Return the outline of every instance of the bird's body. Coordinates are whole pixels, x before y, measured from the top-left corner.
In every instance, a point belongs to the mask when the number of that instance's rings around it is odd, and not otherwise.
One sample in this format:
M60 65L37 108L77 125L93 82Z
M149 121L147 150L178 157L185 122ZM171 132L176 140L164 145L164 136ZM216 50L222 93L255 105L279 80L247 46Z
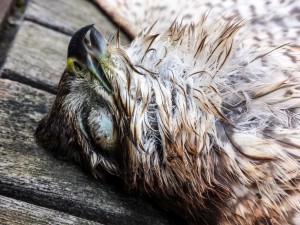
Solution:
M79 66L69 64L60 82L58 95L51 111L41 122L36 133L37 140L44 147L51 150L66 151L78 161L88 166L97 177L103 170L122 178L127 188L149 195L162 203L166 208L182 214L190 224L250 224L300 224L300 67L298 61L299 53L287 46L258 49L247 42L245 35L244 22L233 19L227 20L220 19L217 23L208 23L205 15L198 24L182 25L175 23L165 32L158 34L152 34L151 27L145 30L128 46L121 46L119 42L96 45L94 40L97 35L91 34L91 45L88 49L99 49L92 54L89 50L90 60L96 58L103 77L95 79L94 71L82 68L84 63ZM90 27L82 33L87 33Z

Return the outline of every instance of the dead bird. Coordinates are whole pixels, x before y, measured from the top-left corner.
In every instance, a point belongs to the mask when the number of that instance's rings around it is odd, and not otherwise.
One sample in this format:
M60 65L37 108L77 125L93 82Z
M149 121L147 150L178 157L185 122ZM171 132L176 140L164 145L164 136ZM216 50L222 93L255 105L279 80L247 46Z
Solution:
M58 94L51 110L39 124L35 134L38 144L51 151L65 152L79 163L87 167L97 177L101 177L103 173L109 173L121 178L127 188L150 196L168 209L181 214L191 224L252 224L300 224L300 79L299 52L288 45L262 49L257 49L243 37L245 22L234 19L226 20L221 19L216 23L209 23L204 16L198 24L181 25L175 21L164 33L152 33L153 26L142 31L129 46L122 46L116 36L116 42L108 41L91 25L85 26L76 32L69 43L67 65L59 83Z

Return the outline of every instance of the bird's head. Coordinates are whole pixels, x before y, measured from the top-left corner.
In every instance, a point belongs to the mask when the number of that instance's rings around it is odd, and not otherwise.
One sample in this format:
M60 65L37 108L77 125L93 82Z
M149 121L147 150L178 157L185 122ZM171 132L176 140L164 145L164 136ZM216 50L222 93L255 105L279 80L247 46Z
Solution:
M94 25L87 25L79 30L75 33L70 41L68 48L67 71L78 77L91 76L98 81L104 91L106 91L109 95L112 91L112 87L108 80L107 75L103 72L101 64L103 59L107 53L107 42L101 33L92 26ZM89 39L86 37L88 32L90 32Z
M40 123L35 133L38 144L52 151L65 152L92 170L97 177L102 170L122 177L129 188L136 188L149 193L159 193L165 196L179 195L189 204L193 204L194 195L187 197L185 193L193 189L202 190L197 198L201 199L203 194L214 178L214 168L206 157L216 157L210 150L216 143L216 126L223 121L229 123L221 108L221 93L218 89L217 81L226 71L233 47L233 38L242 25L229 20L224 27L222 22L205 27L201 21L196 25L185 26L175 23L163 33L153 33L153 26L145 29L135 38L129 46L121 46L118 41L114 44L106 41L102 34L91 25L86 26L77 31L71 39L68 50L67 65L60 82L56 99L51 110ZM202 170L208 171L203 175L193 172Z
M113 101L113 88L106 74L103 69L103 63L108 63L107 56L108 58L107 42L103 35L91 25L87 25L76 32L71 39L68 47L67 64L59 84L57 96L50 112L43 118L38 127L35 134L38 144L47 149L55 152L59 154L63 153L73 158L77 161L84 164L94 172L101 168L109 173L118 174L119 167L116 161L116 148L119 143L119 133L116 129L118 117Z

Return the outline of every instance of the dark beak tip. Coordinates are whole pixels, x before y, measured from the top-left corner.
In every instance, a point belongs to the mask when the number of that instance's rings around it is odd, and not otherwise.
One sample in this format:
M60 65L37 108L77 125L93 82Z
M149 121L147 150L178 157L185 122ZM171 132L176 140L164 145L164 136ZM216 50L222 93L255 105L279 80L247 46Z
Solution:
M103 35L101 34L102 33L95 28L93 26L91 29L90 35L90 39L92 47L99 53L103 53L105 51L107 42Z
M71 39L69 43L68 50L68 57L76 56L78 54L78 50L80 53L80 51L84 52L85 50L84 44L84 40L86 35L89 30L93 29L94 24L90 24L81 28L75 32Z

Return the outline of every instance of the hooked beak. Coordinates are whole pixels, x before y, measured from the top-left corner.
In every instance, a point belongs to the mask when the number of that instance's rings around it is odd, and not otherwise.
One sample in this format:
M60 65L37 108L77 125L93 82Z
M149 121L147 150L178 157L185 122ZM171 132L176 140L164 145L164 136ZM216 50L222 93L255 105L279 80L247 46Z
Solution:
M93 27L93 24L81 28L74 34L70 41L68 48L68 66L74 62L74 60L77 60L87 67L90 72L96 77L104 89L110 93L112 92L112 88L108 80L101 67L101 58L105 53L107 49L107 43L105 39L101 33ZM90 31L89 42L86 36L86 34Z

